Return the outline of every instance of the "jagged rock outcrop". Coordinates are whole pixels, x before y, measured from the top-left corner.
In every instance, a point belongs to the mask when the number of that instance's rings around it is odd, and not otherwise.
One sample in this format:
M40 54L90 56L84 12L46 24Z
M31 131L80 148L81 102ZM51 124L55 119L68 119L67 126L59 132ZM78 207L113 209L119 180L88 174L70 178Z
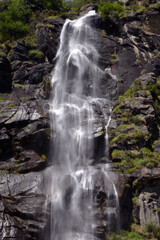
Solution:
M37 27L36 33L38 48L41 51L47 56L49 62L52 63L57 51L57 49L59 42L59 38L62 27L64 23L64 20L60 18L51 18L47 20L42 24L38 24Z

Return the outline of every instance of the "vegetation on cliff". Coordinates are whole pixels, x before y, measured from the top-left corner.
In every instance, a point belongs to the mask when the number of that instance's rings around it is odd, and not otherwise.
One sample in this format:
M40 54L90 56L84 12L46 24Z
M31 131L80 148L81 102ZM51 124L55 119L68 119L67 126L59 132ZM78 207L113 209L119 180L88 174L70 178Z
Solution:
M155 144L158 144L159 134L158 130L159 128L159 114L160 102L159 97L160 93L159 80L159 76L156 80L153 76L150 80L146 86L140 78L136 79L132 85L131 85L130 89L126 91L124 95L119 97L118 101L117 101L113 110L113 115L117 124L116 129L111 130L110 133L111 154L112 158L116 163L116 166L124 172L130 173L143 167L153 168L159 166L160 162L160 157L158 152L154 148ZM145 79L149 78L149 76L145 75Z
M105 21L105 17L122 17L133 12L138 12L145 11L160 7L160 3L154 4L149 4L149 1L145 1L142 7L138 1L128 1L126 5L122 2L119 3L115 0L75 0L71 1L59 0L54 1L50 0L43 0L39 1L35 0L34 1L26 0L0 0L0 41L1 43L7 40L13 41L13 40L21 38L34 31L35 25L35 20L40 19L38 20L43 20L50 16L61 16L70 17L74 13L79 13L81 7L85 4L91 3L98 4L99 9L99 13Z

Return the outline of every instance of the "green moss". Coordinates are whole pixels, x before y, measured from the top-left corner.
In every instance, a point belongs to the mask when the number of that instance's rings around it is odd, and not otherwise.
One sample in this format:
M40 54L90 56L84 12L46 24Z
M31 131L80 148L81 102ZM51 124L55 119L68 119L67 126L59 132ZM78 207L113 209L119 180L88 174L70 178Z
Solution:
M118 117L120 118L116 119L116 122L128 123L128 118L126 117Z
M6 56L6 54L5 53L0 51L0 58L2 58Z
M112 155L112 159L122 159L126 158L126 152L123 150L114 149L111 155Z
M154 99L155 98L156 98L157 95L160 95L160 89L158 88L157 88L156 84L152 83L149 83L147 86L147 88L151 93ZM158 84L159 86L159 81Z
M9 174L9 173L8 169L2 169L4 170L0 170L0 174L1 173Z
M102 29L104 30L101 30L102 35L104 36L108 35L106 33L106 30Z
M156 4L151 4L147 7L150 9L159 8L160 7L160 3L154 3Z
M42 154L41 157L43 159L44 163L47 159L45 154Z
M111 54L111 61L113 64L116 60L118 55L116 54Z
M123 129L123 125L121 126L119 126L119 130L120 129L119 131L118 128L115 134L115 137L109 142L112 144L120 142L123 142L123 144L127 141L131 141L133 145L134 144L135 144L144 139L147 137L146 133L140 132L140 129L139 129L135 127L132 128L129 124L128 129L129 132L123 132L122 127Z
M5 101L5 99L4 98L0 96L0 101Z
M141 62L141 60L140 59L136 59L136 60L134 64L138 66Z
M31 35L33 36L28 35L24 38L23 39L24 42L26 46L32 48L36 48L37 45L36 40L35 34Z
M57 16L50 16L46 18L44 19L46 20L53 20L57 18Z
M116 113L114 112L119 113L119 112L122 113L121 107L125 104L123 104L121 103L119 104L113 109L112 113Z
M26 85L21 84L17 84L13 83L12 85L16 88L22 88L24 91L26 89Z
M158 153L154 152L147 148L142 148L138 151L124 150L114 149L111 154L113 161L120 161L115 164L121 171L128 173L131 173L145 166L149 168L157 167L160 161L160 157Z
M131 122L132 122L137 125L140 126L144 124L144 121L140 116L136 115L137 116L132 116L131 118Z
M138 202L138 196L136 196L132 198L132 201L135 206Z
M30 50L29 52L29 56L30 58L43 59L44 57L44 53L42 51L36 50Z
M135 105L135 97L142 97L147 98L153 96L153 105L157 116L160 116L160 77L158 77L155 83L150 83L146 86L142 85L141 81L137 78L123 96L119 97L118 101L117 101L113 110L114 118L115 116L118 127L111 131L111 136L109 140L110 143L114 149L111 154L112 159L116 162L115 164L122 172L131 173L143 167L153 168L158 166L160 163L160 157L158 153L154 151L154 146L159 143L155 141L152 148L153 139L152 126L149 126L148 131L146 128L146 122L143 117L140 113L136 114L128 105ZM140 130L144 128L144 131ZM133 151L130 149L136 149Z
M11 108L17 106L13 103L9 103L11 104L7 105L8 108Z
M127 188L131 188L130 184L125 184L126 189Z
M156 211L159 213L160 213L160 207L155 209L157 210Z
M152 57L155 58L159 57L160 53L159 51L158 53L155 53L157 54Z
M29 98L27 97L21 97L22 100L27 100Z
M36 26L36 28L45 28L45 27L53 29L55 28L55 26L51 24L38 23Z
M132 97L133 97L133 93L137 92L138 91L143 90L143 87L141 81L140 82L139 78L136 78L130 88L130 89L127 90L124 95L125 98Z

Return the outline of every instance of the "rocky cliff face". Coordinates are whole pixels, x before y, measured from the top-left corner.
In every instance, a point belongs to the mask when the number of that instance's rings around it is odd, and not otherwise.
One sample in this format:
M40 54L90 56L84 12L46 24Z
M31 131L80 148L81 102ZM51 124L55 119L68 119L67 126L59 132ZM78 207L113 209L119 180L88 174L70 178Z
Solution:
M113 109L112 118L109 128L110 157L114 164L113 168L118 174L115 181L119 194L121 210L122 227L126 227L133 222L142 226L142 227L151 222L158 226L160 225L160 193L159 189L160 177L160 145L159 141L160 111L160 86L159 82L160 68L160 9L156 7L151 11L133 14L121 19L107 18L103 22L100 18L96 23L101 36L97 40L97 46L100 50L101 58L99 63L102 69L106 71L106 78L102 80L101 85L105 95L109 93L111 98L116 100L120 95L125 95L116 101ZM62 18L48 19L43 23L37 25L36 32L37 46L18 40L12 50L6 48L1 50L0 65L0 224L1 228L0 239L45 239L42 234L47 225L50 207L47 195L47 186L45 182L49 181L49 175L53 172L50 163L50 153L49 149L50 143L49 108L50 76L56 60L54 59L58 46L60 33L64 22ZM81 14L96 7L91 5L83 7ZM103 148L101 137L97 140L98 152ZM114 81L111 82L111 73L114 74ZM109 91L114 87L115 91ZM107 71L110 66L111 72Z

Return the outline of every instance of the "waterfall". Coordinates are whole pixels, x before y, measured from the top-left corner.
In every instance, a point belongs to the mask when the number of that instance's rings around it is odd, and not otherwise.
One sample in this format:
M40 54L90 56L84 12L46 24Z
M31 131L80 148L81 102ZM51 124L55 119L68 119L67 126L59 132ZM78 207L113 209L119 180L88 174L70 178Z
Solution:
M93 26L97 19L97 15L95 11L90 11L88 14L76 20L66 20L61 33L60 42L60 46L56 56L56 65L53 72L52 79L52 96L50 102L52 142L52 162L53 166L51 189L51 229L50 240L85 240L104 239L106 232L116 231L119 227L118 214L118 198L115 186L109 174L109 168L107 148L107 135L106 131L110 120L111 107L110 90L106 95L100 85L105 76L105 72L100 67L98 63L100 57L96 45L96 40L101 33Z

